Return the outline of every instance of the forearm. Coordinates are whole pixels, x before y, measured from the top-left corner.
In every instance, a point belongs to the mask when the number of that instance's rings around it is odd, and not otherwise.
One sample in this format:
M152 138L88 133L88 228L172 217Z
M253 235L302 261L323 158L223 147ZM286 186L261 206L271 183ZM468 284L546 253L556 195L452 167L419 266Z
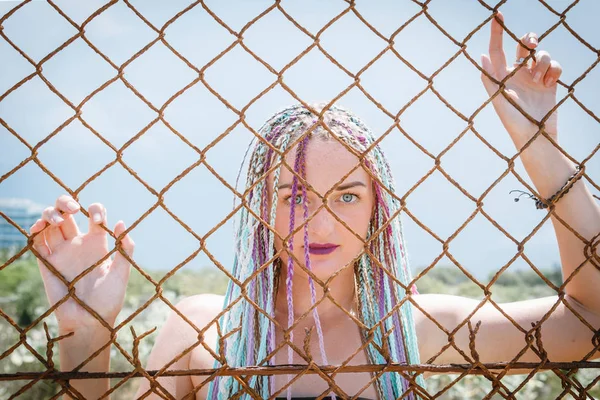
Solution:
M74 332L74 335L63 339L59 342L59 351L61 371L71 371L87 359L110 340L110 334L104 327L99 327L94 329L82 329ZM101 379L76 379L70 381L72 387L86 399L97 399L110 389L110 383L108 378ZM78 372L108 372L110 367L110 350L111 346L107 346L102 352L84 365ZM68 395L63 399L71 399L72 397ZM61 332L64 334L69 332Z
M600 208L582 178L575 182L569 191L555 203L555 215L551 216L556 235L560 253L563 276L565 280L586 260L585 250L585 243L566 227L556 216L560 218L584 239L589 242L592 238L600 232ZM525 167L539 194L542 198L547 199L556 193L576 170L575 165L557 149L545 138L540 136L522 153L521 158ZM591 311L600 314L600 296L597 291L600 286L600 271L588 260L565 287L566 294ZM596 258L599 252L597 247L595 252ZM588 249L588 255L593 254Z

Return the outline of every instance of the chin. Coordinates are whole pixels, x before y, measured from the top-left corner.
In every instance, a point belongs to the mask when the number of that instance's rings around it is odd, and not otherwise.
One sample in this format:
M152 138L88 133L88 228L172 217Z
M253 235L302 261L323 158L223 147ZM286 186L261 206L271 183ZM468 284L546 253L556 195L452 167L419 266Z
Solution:
M322 280L326 279L335 273L350 261L341 260L340 257L324 256L320 255L316 256L314 255L310 255L311 267L311 271L318 277ZM353 270L352 266L347 266L346 269ZM300 271L305 274L304 270Z

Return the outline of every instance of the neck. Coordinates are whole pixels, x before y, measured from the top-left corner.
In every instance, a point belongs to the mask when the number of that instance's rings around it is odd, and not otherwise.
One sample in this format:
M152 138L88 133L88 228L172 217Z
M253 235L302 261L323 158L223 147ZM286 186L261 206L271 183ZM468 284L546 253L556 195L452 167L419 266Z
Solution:
M328 283L329 295L334 299L335 303L327 297L321 301L325 292L321 286L313 280L316 294L317 309L323 329L334 324L341 318L348 318L346 313L355 311L355 289L353 268L348 267ZM292 294L294 319L298 319L308 312L312 306L311 292L307 275L298 269L294 276ZM275 319L286 329L288 325L288 305L285 268L282 268L278 286L275 308ZM311 310L298 324L297 329L309 328L315 325L313 314ZM340 307L346 311L345 313Z

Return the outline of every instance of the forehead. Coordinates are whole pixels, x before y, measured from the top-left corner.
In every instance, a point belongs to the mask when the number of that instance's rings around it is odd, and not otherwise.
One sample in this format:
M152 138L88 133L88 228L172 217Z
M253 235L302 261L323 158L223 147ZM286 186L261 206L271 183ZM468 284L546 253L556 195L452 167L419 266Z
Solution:
M328 191L344 178L351 170L352 172L344 181L362 181L367 185L370 181L370 176L364 169L362 165L352 171L360 162L358 157L335 139L324 140L319 138L314 138L309 141L306 150L305 160L306 174L306 179L310 185L314 187L318 192L322 194ZM282 166L280 176L280 184L291 183L293 179L293 175L286 166ZM293 169L296 158L297 144L286 154L285 161L289 167ZM272 177L269 175L269 187L272 187Z

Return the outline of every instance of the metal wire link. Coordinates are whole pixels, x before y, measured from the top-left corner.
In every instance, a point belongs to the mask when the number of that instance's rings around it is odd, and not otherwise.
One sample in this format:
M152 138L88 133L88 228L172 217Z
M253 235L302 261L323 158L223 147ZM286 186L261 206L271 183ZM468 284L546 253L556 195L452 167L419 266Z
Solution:
M199 165L205 165L213 175L239 199L245 198L214 170L205 157L205 152L228 135L235 125L243 125L259 139L259 134L244 120L244 111L278 84L292 96L306 106L304 101L282 81L283 72L279 72L244 43L242 32L238 32L217 16L204 1L195 1L160 26L156 26L129 0L122 1L144 25L154 32L154 38L141 50L120 65L87 39L85 27L118 2L111 0L80 23L76 23L53 0L47 3L76 30L75 34L37 63L7 35L1 26L30 1L22 1L0 19L0 38L20 54L35 70L0 95L0 102L27 82L38 76L75 114L37 144L30 143L4 120L0 118L0 125L29 149L30 154L15 167L0 177L0 184L29 164L35 164L75 199L96 179L115 164L119 164L155 197L155 202L128 229L133 229L156 209L162 209L201 244L200 249L174 268L158 283L131 258L132 266L156 288L156 294L146 303L113 329L75 295L74 282L63 281L69 290L66 298L71 298L99 319L115 338L117 333L155 300L163 302L191 326L193 322L175 308L162 292L162 283L172 276L199 252L213 232L247 204L243 201L222 221L204 236L196 233L163 203L163 194L174 184ZM469 348L472 363L445 365L426 363L418 365L349 365L319 366L311 360L306 366L285 366L207 369L145 371L139 359L138 346L148 332L138 336L132 330L135 340L133 356L116 341L106 343L105 348L112 345L131 363L132 371L98 373L58 372L52 362L53 346L64 337L51 338L47 331L48 347L46 355L38 353L26 340L27 332L57 308L58 304L46 311L28 327L22 328L8 315L0 310L0 316L18 332L21 339L16 345L0 354L0 360L6 359L20 345L25 346L48 371L42 372L24 372L0 375L0 381L29 380L14 397L25 392L40 380L56 381L61 387L60 394L66 393L76 398L82 398L70 384L70 380L94 377L123 379L105 395L110 394L128 380L143 377L149 381L153 392L165 398L173 398L156 378L171 376L212 376L216 374L240 377L243 385L251 375L317 374L328 380L332 393L340 390L331 377L341 373L370 372L375 376L383 371L412 372L454 372L462 376L480 373L492 382L493 389L487 399L495 394L503 398L516 398L514 393L502 383L501 378L512 369L551 370L560 378L566 393L579 398L588 398L586 393L600 378L585 388L574 376L578 369L597 368L597 364L584 360L569 363L545 361L524 364L516 359L507 363L481 363L475 344L479 325L467 320L471 340ZM393 48L394 40L410 21L388 37L380 32L360 13L353 1L347 0L347 6L324 26L319 34L313 35L288 13L281 1L277 0L263 12L245 25L246 30L271 12L279 12L313 40L312 44L283 69L289 69L315 48L352 78L353 82L338 94L332 103L354 89L360 90L384 114L396 122L381 136L383 140L395 127L414 142L398 122L397 113L387 109L361 85L361 75L386 54L391 54L412 70L422 74ZM76 188L69 187L38 158L38 148L51 140L72 121L78 121L115 153L114 159ZM142 137L152 125L160 121L198 154L198 161L186 169L159 192L146 183L123 158L123 150ZM144 127L127 143L119 149L87 123L81 110L83 105L117 80L121 82L156 115L156 119ZM235 124L202 149L195 146L165 118L165 108L196 85L204 87L239 118ZM112 67L114 76L90 93L78 104L72 102L44 76L43 65L61 52L75 39L80 39ZM126 78L123 67L138 59L159 41L175 56L197 74L197 78L184 88L170 96L163 107L157 107ZM204 74L207 68L237 46L276 75L278 81L255 97L241 110L235 107L206 81ZM196 66L170 44L163 30L196 7L204 9L215 22L233 34L239 40L203 66ZM319 36L344 14L353 14L378 36L388 43L387 48L375 57L357 74L350 73L319 44ZM428 11L429 1L412 1L421 8L411 20L423 15L444 35L454 43L460 44L460 49L432 75L437 75L461 55L481 70L465 49L467 40L490 21L506 0L501 1L493 7L480 0L480 4L488 13L485 20L470 33L463 43L449 35ZM468 130L483 140L473 125L472 116L463 116L436 90L430 80L428 86L403 107L400 114L431 89L451 112L469 124L468 128L447 146L444 152L453 147ZM572 7L567 7L561 14L544 1L539 4L560 20L541 36L547 35L560 26L570 31L577 40L599 55L600 51L574 33L566 22L566 15ZM544 358L545 354L539 324L528 333L529 347ZM564 100L570 97L590 117L600 123L600 117L582 104L573 90L578 78L572 86L565 86L568 92ZM491 298L488 289L458 264L460 270L479 287L486 290L486 299L479 304L478 309L486 302L497 305ZM525 181L514 171L512 161L491 145L487 144L510 165L505 174L512 172L524 186L531 190ZM36 252L30 243L0 267L4 269L28 251ZM568 182L585 178L588 184L600 190L599 186L580 169ZM481 202L477 200L477 207L469 220L480 214L497 227L497 222L481 209ZM457 348L453 333L448 332L448 343L433 359L450 347ZM477 199L457 182L449 177L450 182L470 199ZM213 257L216 267L240 286L228 270ZM0 216L26 236L26 232L1 211ZM120 245L108 253L105 259L118 252L127 257ZM566 193L564 186L557 197L547 200L550 205ZM413 191L426 180L425 175L408 192ZM208 327L195 327L200 338ZM422 398L435 398L419 387ZM583 78L595 67L595 63L581 73ZM61 279L55 268L47 262L48 269ZM506 32L517 42L518 37L506 27ZM416 276L413 282L425 275L429 267ZM412 219L418 220L407 208L403 209ZM420 222L426 231L437 237L426 225ZM85 271L90 272L104 260L100 261ZM467 225L467 221L451 237L455 236ZM224 360L223 354L212 354L217 359ZM487 193L499 183L499 179L488 188ZM595 251L597 242L586 247ZM491 282L498 279L502 271L498 271ZM475 110L476 115L489 101ZM540 278L550 285L547 278L540 274ZM436 161L436 169L445 174ZM524 255L520 244L519 257ZM85 364L103 349L99 349ZM585 325L583 317L575 314ZM565 302L560 295L557 302ZM599 332L593 332L597 341ZM447 251L448 242L442 244Z

